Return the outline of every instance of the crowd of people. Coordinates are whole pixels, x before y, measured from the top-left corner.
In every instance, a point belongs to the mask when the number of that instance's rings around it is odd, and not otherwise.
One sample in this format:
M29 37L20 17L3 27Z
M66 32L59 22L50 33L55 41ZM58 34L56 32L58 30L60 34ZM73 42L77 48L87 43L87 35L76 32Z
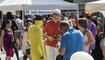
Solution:
M60 13L62 12L58 9L54 9L53 12L52 17L49 21L48 19L45 23L44 17L39 15L34 16L34 17L31 21L27 21L24 25L24 20L22 20L17 16L13 16L11 12L7 12L6 16L3 22L2 21L1 29L0 44L0 48L1 52L5 52L6 55L5 60L11 60L11 57L13 57L15 52L17 59L17 60L21 60L19 58L19 52L17 51L21 50L23 53L23 60L27 60L28 57L29 59L30 60L73 60L73 59L75 60L75 56L74 59L72 55L76 55L73 53L79 52L79 53L80 56L84 52L85 52L89 54L90 58L96 60L105 60L105 38L104 40L105 32L105 25L102 24L101 19L98 18L100 17L94 16L90 16L88 15L83 18L77 19L77 18L74 14L72 18L68 17L63 14ZM62 15L62 20L61 18ZM82 52L79 51L84 51ZM87 56L88 58L88 55ZM82 57L81 58L82 60Z

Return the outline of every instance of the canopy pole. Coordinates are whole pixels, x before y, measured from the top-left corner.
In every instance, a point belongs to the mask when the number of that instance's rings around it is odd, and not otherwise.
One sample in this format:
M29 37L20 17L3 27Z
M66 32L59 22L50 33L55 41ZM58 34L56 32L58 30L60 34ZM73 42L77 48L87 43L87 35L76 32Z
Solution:
M77 8L77 20L79 17L79 7L78 9L79 5Z
M69 12L67 8L67 15L69 18Z
M3 14L3 10L2 13L2 23L3 21L3 16L4 18Z
M24 8L22 11L22 19L24 22Z
M24 8L22 11L22 15L23 25L25 25L25 17L24 19L25 14L24 13Z

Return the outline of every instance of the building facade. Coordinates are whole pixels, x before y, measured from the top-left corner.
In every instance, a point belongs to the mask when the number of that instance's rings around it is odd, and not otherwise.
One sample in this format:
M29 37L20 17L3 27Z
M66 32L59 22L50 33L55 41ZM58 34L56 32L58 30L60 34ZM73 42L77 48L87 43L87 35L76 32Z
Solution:
M98 0L73 0L73 3L75 3L79 5L79 14L80 18L83 17L85 9L85 3L96 1Z

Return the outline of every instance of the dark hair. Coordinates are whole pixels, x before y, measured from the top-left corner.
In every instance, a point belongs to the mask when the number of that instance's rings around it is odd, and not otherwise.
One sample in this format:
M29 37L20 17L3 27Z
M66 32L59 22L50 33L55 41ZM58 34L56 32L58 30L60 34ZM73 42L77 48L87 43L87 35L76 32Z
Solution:
M29 21L29 22L26 23L26 27L31 23L33 23Z
M8 24L13 21L9 20L6 20L2 25L3 25L1 29L5 29L6 28L6 24Z
M65 13L62 13L62 16L66 16Z
M6 17L7 20L11 19L10 20L14 19L14 17L12 13L11 12L7 12Z
M15 18L19 18L16 14Z
M70 26L68 22L64 21L61 21L60 25L59 23L59 27L61 30L61 27Z
M10 20L8 20L4 23L7 24L8 24L12 21Z
M88 24L86 20L87 19L79 19L78 24L82 27L86 29L87 29Z
M43 17L44 16L36 15L34 19L37 20L44 20Z
M87 17L86 15L86 19L92 20L92 17L88 15Z

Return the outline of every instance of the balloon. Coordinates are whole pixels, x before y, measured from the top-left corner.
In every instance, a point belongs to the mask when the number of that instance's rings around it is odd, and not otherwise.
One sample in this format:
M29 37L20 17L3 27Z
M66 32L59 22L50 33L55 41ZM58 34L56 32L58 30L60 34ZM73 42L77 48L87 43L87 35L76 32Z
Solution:
M81 52L77 52L72 55L70 59L71 60L94 60L92 56L85 52L79 51Z

